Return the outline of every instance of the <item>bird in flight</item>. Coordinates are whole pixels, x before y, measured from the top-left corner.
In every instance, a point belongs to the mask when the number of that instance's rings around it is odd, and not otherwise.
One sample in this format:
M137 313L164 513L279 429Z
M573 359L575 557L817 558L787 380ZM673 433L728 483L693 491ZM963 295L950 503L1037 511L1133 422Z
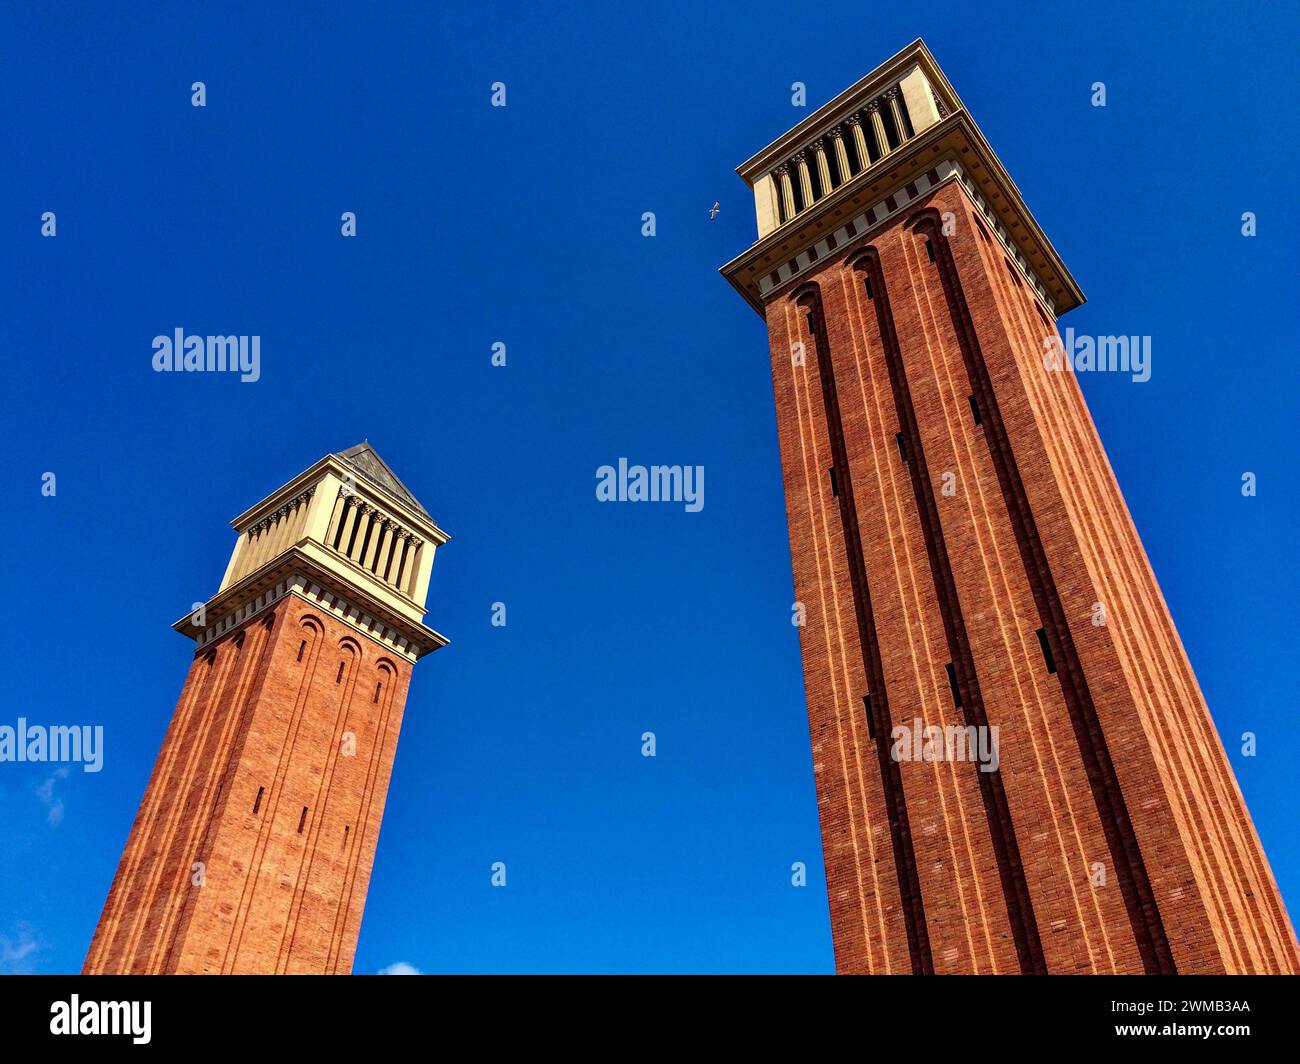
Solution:
M718 214L720 210L720 202L716 201L715 202L710 209L709 214L710 220L713 220Z

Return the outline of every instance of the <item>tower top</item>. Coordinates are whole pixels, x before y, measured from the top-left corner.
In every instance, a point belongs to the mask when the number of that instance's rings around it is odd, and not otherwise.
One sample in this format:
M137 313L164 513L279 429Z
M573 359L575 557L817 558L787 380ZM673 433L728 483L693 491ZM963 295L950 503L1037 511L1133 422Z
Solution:
M219 591L200 609L176 622L173 627L204 646L288 594L298 594L412 660L447 644L446 638L422 624L435 550L450 539L367 440L345 450L327 455L233 520L238 537Z
M857 237L904 210L933 187L950 179L961 182L1040 301L1055 316L1084 303L1083 293L1026 206L1017 188L923 42L918 39L747 160L736 170L754 193L759 240L720 271L760 314L772 295L844 242Z
M405 504L412 507L426 517L430 516L427 511L374 449L367 439L348 449L335 455L354 469L371 483Z

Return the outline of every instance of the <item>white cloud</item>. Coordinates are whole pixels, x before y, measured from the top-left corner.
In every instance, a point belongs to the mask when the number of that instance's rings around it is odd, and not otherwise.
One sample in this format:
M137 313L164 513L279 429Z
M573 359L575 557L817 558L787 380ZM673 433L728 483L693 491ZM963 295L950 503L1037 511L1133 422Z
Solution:
M47 822L52 826L57 826L63 819L65 808L62 799L54 794L54 789L56 782L67 778L70 770L65 766L58 769L39 786L36 791L37 797L47 807Z
M11 939L8 934L0 933L0 972L12 974L27 974L33 970L27 960L29 956L41 948L43 944L34 935L30 925L21 922L15 929L16 937Z
M404 961L400 961L381 969L377 974L382 975L421 975L423 973L412 965Z

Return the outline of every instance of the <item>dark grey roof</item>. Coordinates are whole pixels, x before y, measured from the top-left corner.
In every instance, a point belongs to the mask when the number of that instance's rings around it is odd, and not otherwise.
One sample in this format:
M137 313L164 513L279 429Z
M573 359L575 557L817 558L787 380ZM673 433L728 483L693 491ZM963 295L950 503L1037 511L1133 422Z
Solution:
M429 513L406 487L384 460L380 457L367 440L335 455L346 464L357 471L361 476L426 517L430 517Z

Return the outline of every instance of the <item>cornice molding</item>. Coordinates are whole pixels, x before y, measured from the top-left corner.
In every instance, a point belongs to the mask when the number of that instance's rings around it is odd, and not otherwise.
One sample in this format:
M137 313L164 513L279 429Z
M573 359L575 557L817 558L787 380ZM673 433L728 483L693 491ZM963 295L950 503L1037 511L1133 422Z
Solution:
M764 237L719 270L761 316L767 299L758 286L760 278L800 255L879 200L889 197L945 158L956 162L1006 232L1006 239L1039 280L1047 295L1046 307L1057 316L1084 303L1085 296L1029 210L1013 181L965 110L958 110L926 129L874 165L856 175L833 192Z
M298 593L304 598L325 603L346 623L413 660L449 644L448 639L435 631L398 613L300 550L295 546L208 601L204 607L204 624L196 627L191 613L172 624L174 630L196 641L199 649L259 614L289 593Z

